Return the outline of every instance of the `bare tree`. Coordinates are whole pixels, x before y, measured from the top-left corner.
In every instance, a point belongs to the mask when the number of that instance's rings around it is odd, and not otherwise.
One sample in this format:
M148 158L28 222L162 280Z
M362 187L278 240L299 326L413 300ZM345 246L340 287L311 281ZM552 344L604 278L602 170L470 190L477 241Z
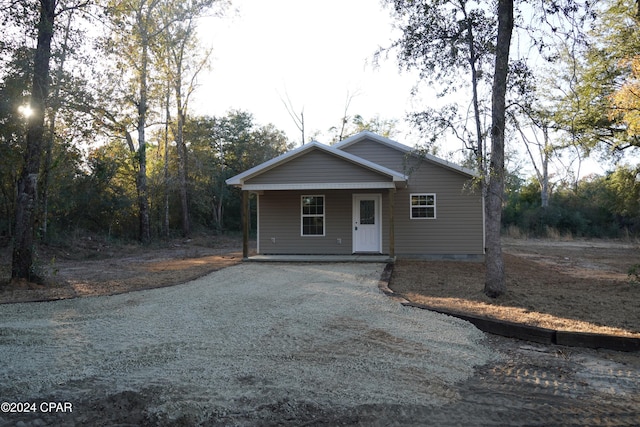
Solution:
M281 100L285 107L288 113L301 133L301 145L305 145L305 133L304 110L304 106L298 116L288 95L285 91L286 101L281 97Z
M548 207L549 203L550 184L549 183L549 162L553 153L557 148L552 145L549 136L550 126L543 113L535 114L539 117L528 116L532 122L532 128L529 133L520 123L516 116L510 113L510 120L522 139L536 174L536 177L539 183L541 192L541 206L544 208ZM542 134L542 142L540 139L540 131Z
M341 121L341 125L339 135L338 133L337 141L344 140L346 127L349 121L348 111L352 101L354 97L358 95L358 90L354 93L347 91L344 109L343 114Z

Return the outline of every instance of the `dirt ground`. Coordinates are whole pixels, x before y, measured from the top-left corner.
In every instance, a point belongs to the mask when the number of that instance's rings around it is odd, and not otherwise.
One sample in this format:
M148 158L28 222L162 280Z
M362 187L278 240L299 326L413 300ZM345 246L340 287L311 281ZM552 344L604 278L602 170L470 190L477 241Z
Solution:
M564 241L504 238L504 246L508 293L494 301L483 294L484 267L481 263L450 261L414 261L398 260L389 286L408 300L423 304L554 329L640 337L640 283L631 279L628 274L629 267L640 262L640 246L637 242L601 240L574 240ZM38 253L38 272L45 277L45 285L27 283L9 284L10 270L10 251L8 247L1 251L0 280L0 303L49 300L113 294L183 283L241 261L241 241L238 237L199 236L192 239L178 239L147 247L134 244L115 244L93 237L78 238L67 247L43 247Z
M241 240L235 237L217 236L200 236L190 239L175 239L146 246L133 243L125 244L115 244L96 237L84 237L74 240L67 246L43 246L37 252L36 272L44 278L44 284L23 282L10 284L10 248L3 248L0 255L0 303L40 301L116 294L185 283L225 267L239 263L242 259Z
M494 301L483 294L484 266L480 263L464 262L398 261L395 266L390 285L393 290L411 301L431 306L482 315L494 318L559 330L599 333L624 336L640 336L640 283L631 279L627 273L632 265L640 263L639 247L637 243L617 241L589 240L554 241L550 240L505 238L503 245L508 292Z
M63 384L55 395L40 397L44 401L58 401L69 393L85 392L82 399L74 401L74 414L0 414L0 425L133 425L244 425L526 425L530 426L585 425L640 425L640 398L636 391L640 378L640 359L637 354L536 344L487 335L488 344L503 358L477 369L475 375L449 390L455 397L451 404L439 407L416 405L365 405L355 408L344 408L337 402L330 408L294 396L265 405L246 400L247 411L235 412L222 408L204 408L201 413L166 419L149 412L160 394L153 384L142 390L128 390L115 394L106 393L101 385L88 382ZM482 295L483 267L479 263L398 261L391 282L391 289L414 301L561 329L640 335L640 284L631 282L627 273L630 266L639 262L638 244L630 242L586 240L562 241L504 239L509 293L495 302ZM240 239L201 236L190 240L176 240L148 247L136 245L117 245L94 238L81 238L68 247L44 248L39 251L39 272L46 277L46 285L25 284L8 285L10 253L8 248L0 249L0 302L6 303L112 294L181 283L241 261Z

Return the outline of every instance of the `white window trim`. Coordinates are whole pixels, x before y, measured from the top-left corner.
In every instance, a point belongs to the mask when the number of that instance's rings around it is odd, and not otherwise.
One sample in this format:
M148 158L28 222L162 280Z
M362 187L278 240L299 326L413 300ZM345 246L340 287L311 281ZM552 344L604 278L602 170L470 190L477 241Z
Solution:
M326 234L326 198L324 194L305 194L300 197L300 237L324 237ZM303 201L305 197L323 197L323 215L306 215L303 213L304 205ZM304 234L304 217L322 217L323 221L323 234Z
M432 220L437 219L437 201L435 193L410 193L409 203L410 219L421 220ZM418 206L413 206L411 202L414 196L433 196L433 209L434 213L433 217L413 217L413 208ZM431 207L430 205L426 205L423 207Z

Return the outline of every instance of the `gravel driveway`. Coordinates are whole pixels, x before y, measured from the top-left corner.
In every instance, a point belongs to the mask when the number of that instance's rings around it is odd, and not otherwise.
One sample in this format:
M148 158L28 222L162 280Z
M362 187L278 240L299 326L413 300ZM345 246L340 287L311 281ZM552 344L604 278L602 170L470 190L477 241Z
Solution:
M131 426L378 425L575 426L581 425L640 426L640 357L636 354L539 345L484 335L467 322L429 312L405 307L383 295L376 286L384 264L243 264L219 271L184 285L113 296L40 303L0 305L0 426Z
M0 425L84 424L126 422L133 424L253 424L257 419L265 423L349 423L352 409L378 405L420 407L448 405L460 397L454 385L472 377L475 367L497 360L483 333L468 323L447 316L405 307L384 296L376 286L385 264L271 264L245 263L216 272L185 285L120 295L50 302L0 306L0 400L4 402L70 402L74 413L45 412L39 407L31 414L0 413Z

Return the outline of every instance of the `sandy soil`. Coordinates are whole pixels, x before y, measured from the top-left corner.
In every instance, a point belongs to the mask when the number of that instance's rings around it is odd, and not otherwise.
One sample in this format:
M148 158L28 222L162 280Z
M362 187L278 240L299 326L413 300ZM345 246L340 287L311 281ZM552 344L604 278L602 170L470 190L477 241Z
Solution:
M225 267L237 264L242 260L241 243L240 239L221 236L199 236L192 239L177 239L146 246L135 244L114 244L95 237L85 237L75 240L68 246L41 247L38 252L37 272L43 276L44 284L22 282L10 283L10 255L9 247L0 252L0 303L54 300L81 297L118 294L139 290L169 286L184 283Z
M640 263L639 244L619 241L585 240L557 241L531 239L520 240L506 238L504 242L505 262L508 293L494 301L483 294L484 267L481 263L401 261L397 262L392 277L390 287L408 300L432 306L485 315L490 317L560 330L600 333L625 336L640 336L640 283L629 279L628 270L632 265Z
M474 375L474 369L496 359L483 334L467 322L432 312L403 307L379 292L377 284L385 264L359 263L317 264L281 264L247 263L220 270L184 285L104 297L73 299L55 302L5 305L0 307L0 394L7 401L29 401L51 395L74 404L79 415L92 411L83 401L101 392L110 397L126 391L138 393L153 388L155 396L145 402L146 414L164 423L184 416L193 421L188 424L207 423L213 410L217 422L235 426L237 413L253 418L257 408L267 407L269 412L280 405L295 413L301 403L326 411L332 407L344 411L367 404L440 406L451 403L456 397L453 386Z
M61 332L50 344L59 349L59 358L51 360L42 351L39 341L53 339L38 328L37 304L0 305L0 314L18 310L20 316L30 316L36 327L30 334L19 324L10 325L19 334L0 332L0 344L13 342L23 346L12 360L13 369L0 368L2 376L21 378L24 388L14 381L0 381L0 400L6 401L9 392L38 403L72 400L74 412L0 414L0 426L121 425L161 426L220 425L373 425L522 425L533 426L580 425L640 426L640 396L636 390L640 379L640 358L637 354L542 345L487 335L484 343L495 355L495 360L475 368L469 377L443 388L430 375L424 376L416 368L399 370L391 364L378 363L378 352L387 349L405 358L416 352L402 339L361 322L331 323L330 332L348 332L353 339L339 343L322 362L322 349L298 330L275 328L262 339L270 339L274 333L292 342L311 346L305 355L319 360L327 373L335 372L333 351L356 356L359 364L343 371L361 373L361 364L371 365L386 379L378 381L383 392L375 398L360 399L353 384L327 383L324 388L334 395L334 399L317 399L318 393L310 383L307 393L300 393L276 379L262 375L246 362L251 351L229 355L212 364L206 355L212 348L192 342L191 347L201 360L191 368L178 362L192 352L181 352L175 344L198 331L167 322L153 321L148 326L161 332L153 340L114 341L116 346L98 340L88 349L106 351L99 365L72 364L73 360L91 356L91 352L75 352L63 344L69 339L72 346L87 344L68 333L80 315L83 327L92 324L115 325L126 312L145 313L144 322L162 312L146 292L182 294L188 285L105 298L88 298L118 307L113 310L61 310L54 325ZM440 298L459 310L457 299L475 300L490 315L498 316L501 308L512 318L528 321L524 314L536 310L545 315L552 314L551 322L579 321L591 330L601 324L614 325L624 333L637 332L639 286L628 282L625 270L636 261L637 246L628 243L587 241L552 242L530 241L506 241L510 294L495 302L482 300L482 268L479 264L437 263L398 263L391 284L396 292L405 281L404 291L419 289L424 298ZM47 274L49 286L22 284L1 289L0 302L102 295L176 284L239 262L238 241L209 239L171 242L158 247L114 246L94 239L77 242L73 247L41 250L41 271ZM208 382L206 394L193 385L204 371L240 363L240 372L221 383ZM406 386L427 389L444 399L394 399ZM21 360L41 359L48 368L27 375ZM57 379L34 395L26 393L29 384L37 384L40 377ZM168 397L191 396L180 411L158 411L172 406ZM109 365L118 368L114 377L102 378L95 371ZM345 405L340 396L340 387L352 389L353 405ZM463 293L446 293L443 287L454 282L464 282ZM439 341L429 341L422 350L428 363ZM442 368L455 368L464 357L456 354ZM599 304L611 294L621 295L617 305ZM0 282L8 277L7 256L5 251ZM144 336L144 328L109 328L114 333L130 329ZM234 399L226 388L230 380L240 395ZM593 321L588 307L604 307ZM222 397L226 404L206 404L214 396ZM187 298L189 305L202 306L201 298ZM180 371L179 380L163 366L170 366ZM570 289L573 302L567 304L564 287ZM258 360L273 359L275 354L259 354ZM192 326L188 309L180 317ZM290 373L307 374L294 364ZM75 305L84 299L54 303ZM160 369L149 361L161 357ZM562 301L553 311L551 301ZM169 351L157 346L166 341ZM303 316L301 323L315 324ZM137 376L149 370L153 376ZM632 326L619 323L628 318ZM177 328L172 334L160 330ZM62 371L71 376L58 379ZM148 304L150 311L139 311Z
M640 245L636 242L593 240L554 241L550 240L504 238L508 293L495 301L483 295L484 266L480 263L400 261L396 263L390 287L408 300L432 306L485 315L490 317L560 330L602 333L627 336L640 336L640 283L631 280L627 272L632 265L640 263ZM46 278L46 286L27 283L7 284L10 275L8 247L0 252L0 302L34 301L114 294L143 289L173 285L186 282L241 261L240 242L238 238L201 236L190 240L176 240L150 247L135 245L113 245L95 238L80 238L68 247L42 248L39 253L39 269Z

